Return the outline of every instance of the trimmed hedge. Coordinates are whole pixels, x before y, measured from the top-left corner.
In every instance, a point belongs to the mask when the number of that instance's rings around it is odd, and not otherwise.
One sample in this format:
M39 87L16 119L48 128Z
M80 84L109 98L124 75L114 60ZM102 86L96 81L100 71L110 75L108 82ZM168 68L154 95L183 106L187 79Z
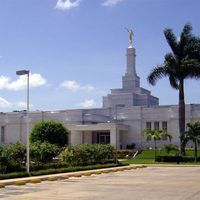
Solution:
M72 167L73 166L65 168L53 169L42 170L30 172L30 174L29 174L25 172L19 172L4 174L0 174L0 180L7 179L18 178L22 177L37 176L42 175L55 174L59 173L72 172L88 170L98 169L105 168L115 167L122 166L126 166L125 164L117 163L112 163L108 164L104 164L90 165L86 166Z
M195 161L194 157L190 157L174 156L157 156L155 160L157 162L178 162L176 163L185 162L193 162ZM197 161L200 161L200 157L199 158L198 156Z

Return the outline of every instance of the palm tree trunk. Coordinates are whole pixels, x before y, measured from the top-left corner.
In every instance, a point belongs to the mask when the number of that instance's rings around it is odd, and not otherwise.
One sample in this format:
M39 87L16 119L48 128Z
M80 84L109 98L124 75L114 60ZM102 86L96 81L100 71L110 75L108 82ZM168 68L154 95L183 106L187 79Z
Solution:
M154 143L155 153L154 151L155 155L155 159L154 159L156 162L157 151L157 147L156 140L154 138Z
M180 80L179 91L179 124L180 140L180 145L181 155L185 155L185 149L184 140L185 124L185 108L184 91L184 80Z
M196 139L194 143L195 145L195 162L197 162L197 141Z

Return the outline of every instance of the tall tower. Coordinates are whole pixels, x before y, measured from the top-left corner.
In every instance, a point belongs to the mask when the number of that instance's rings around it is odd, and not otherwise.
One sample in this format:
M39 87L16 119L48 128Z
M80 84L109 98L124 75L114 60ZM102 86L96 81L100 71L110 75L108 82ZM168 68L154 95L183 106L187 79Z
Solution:
M132 41L133 32L131 29L127 29L127 30L129 34L129 46L126 50L126 70L125 74L122 78L122 88L115 89L111 89L111 94L109 94L103 97L103 107L112 107L116 108L118 106L122 107L141 106L148 106L146 107L152 106L159 105L159 100L158 98L151 95L151 92L141 87L140 86L140 79L137 75L136 70L136 64L135 59L136 61L136 56L135 52L136 52L135 48L133 48Z
M126 71L125 76L122 77L122 88L125 89L132 89L130 90L140 87L140 79L137 75L136 71L135 56L136 58L135 51L135 47L134 49L131 45L126 51L126 58L127 56L126 63Z

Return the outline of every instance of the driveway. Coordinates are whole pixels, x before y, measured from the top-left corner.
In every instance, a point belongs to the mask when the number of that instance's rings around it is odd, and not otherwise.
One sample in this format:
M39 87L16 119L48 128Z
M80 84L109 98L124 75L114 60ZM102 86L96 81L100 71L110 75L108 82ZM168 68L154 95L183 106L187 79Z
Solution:
M15 200L63 200L169 200L193 200L200 199L200 167L146 167L148 168L119 172L115 172L107 174L93 175L88 177L74 178L50 182L49 180L38 184L27 184L24 186L16 186L12 185L8 186L4 189L0 189L0 199Z

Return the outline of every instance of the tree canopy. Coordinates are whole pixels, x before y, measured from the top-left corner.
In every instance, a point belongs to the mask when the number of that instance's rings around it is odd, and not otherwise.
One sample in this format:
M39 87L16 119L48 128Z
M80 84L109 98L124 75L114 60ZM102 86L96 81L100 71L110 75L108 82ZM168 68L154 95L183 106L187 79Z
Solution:
M48 121L43 121L45 122L40 122L35 124L31 132L30 136L30 140L32 143L35 142L48 142L52 144L55 144L59 146L66 146L64 145L68 144L68 136L69 132L62 124L58 122Z

